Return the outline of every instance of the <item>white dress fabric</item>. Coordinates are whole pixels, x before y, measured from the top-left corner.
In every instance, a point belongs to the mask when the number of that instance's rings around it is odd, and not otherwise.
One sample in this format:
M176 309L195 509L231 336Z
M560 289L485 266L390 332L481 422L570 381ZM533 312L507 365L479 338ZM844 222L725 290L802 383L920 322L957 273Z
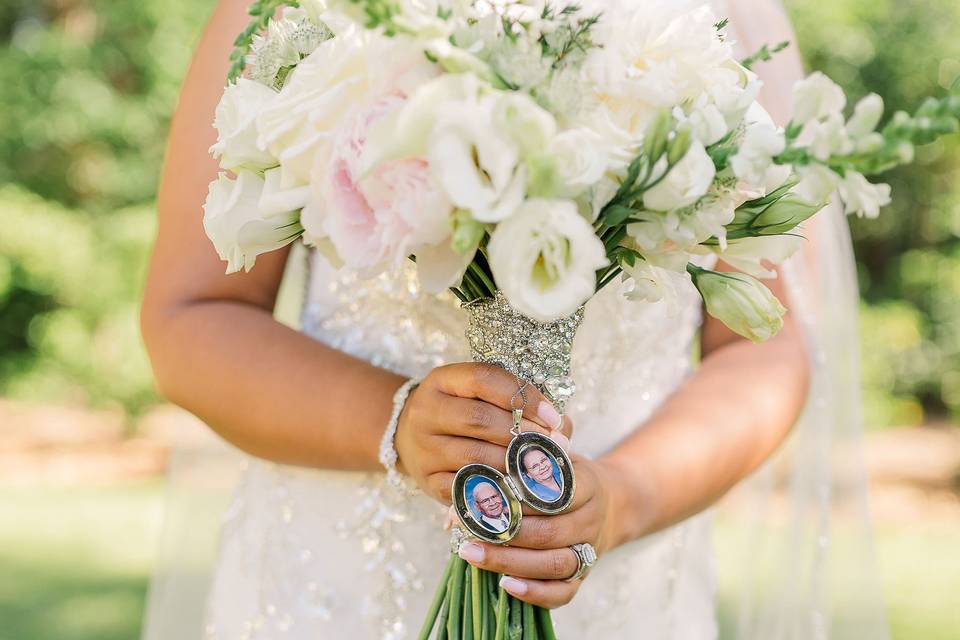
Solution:
M386 486L383 474L314 470L281 465L250 458L222 528L219 557L208 602L206 637L221 640L311 640L349 637L356 640L415 637L447 559L449 534L441 529L445 508L417 491L400 495ZM684 291L677 308L628 302L612 284L588 303L583 324L574 342L572 373L579 387L568 410L576 426L573 451L594 457L608 450L644 422L692 371L692 345L701 322L700 301L692 286ZM716 636L715 583L708 512L669 529L625 545L602 557L572 603L555 611L555 623L559 638L631 638L707 640ZM464 334L467 319L453 295L432 296L420 292L412 267L368 281L332 271L321 258L313 261L302 330L328 345L405 375L422 375L438 365L470 359Z

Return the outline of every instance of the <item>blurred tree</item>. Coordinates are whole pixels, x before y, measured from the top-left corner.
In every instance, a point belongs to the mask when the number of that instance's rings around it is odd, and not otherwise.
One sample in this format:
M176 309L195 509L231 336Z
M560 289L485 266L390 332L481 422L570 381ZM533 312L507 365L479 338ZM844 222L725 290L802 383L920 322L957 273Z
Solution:
M851 220L865 308L862 320L868 422L873 424L912 423L949 413L960 418L960 278L960 141L953 137L918 150L916 163L883 176L893 187L893 202L877 220ZM810 69L821 69L840 83L853 101L872 91L884 97L889 114L898 109L913 110L926 95L939 94L960 75L960 42L955 33L960 21L960 4L953 0L837 0L827 3L814 0L787 0L786 4L796 27L801 51Z

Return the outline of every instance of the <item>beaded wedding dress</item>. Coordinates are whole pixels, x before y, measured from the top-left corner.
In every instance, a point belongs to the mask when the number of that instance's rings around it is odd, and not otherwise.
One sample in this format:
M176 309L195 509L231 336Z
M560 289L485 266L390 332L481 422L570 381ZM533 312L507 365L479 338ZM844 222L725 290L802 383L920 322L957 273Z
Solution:
M316 470L275 464L233 452L227 458L244 461L222 519L210 478L232 478L231 473L184 455L174 459L163 558L152 585L143 640L310 640L327 639L377 640L415 637L447 558L449 534L441 528L446 508L415 490L400 492L388 487L383 474ZM817 640L821 638L883 640L888 634L875 587L861 455L856 332L856 282L843 212L834 207L815 222L816 251L807 250L784 266L792 309L807 335L813 372L809 402L788 443L738 491L751 498L735 518L743 548L734 565L739 582L735 593L724 594L730 636L742 640ZM589 301L573 347L572 374L578 389L567 409L576 426L573 451L597 457L638 428L693 373L695 340L701 324L701 301L692 285L681 291L673 307L628 302L614 283ZM718 583L711 529L713 512L709 510L672 527L619 547L601 557L571 603L554 611L556 632L561 639L710 640L718 636ZM334 271L316 254L311 260L300 315L301 330L333 347L405 375L421 375L444 363L469 360L465 313L452 295L431 296L420 292L412 267L368 281ZM714 3L721 16L740 6L734 25L752 24L751 51L765 41L761 7L771 10L775 1ZM222 522L218 539L208 533Z

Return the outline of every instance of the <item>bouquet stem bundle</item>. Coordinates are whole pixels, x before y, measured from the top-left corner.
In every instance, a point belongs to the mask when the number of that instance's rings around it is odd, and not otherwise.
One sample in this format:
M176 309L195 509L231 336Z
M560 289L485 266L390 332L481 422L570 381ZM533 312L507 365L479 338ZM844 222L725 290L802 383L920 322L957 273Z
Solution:
M434 631L436 640L557 640L549 611L514 598L498 585L501 575L472 566L455 554L451 554L417 640L429 640Z

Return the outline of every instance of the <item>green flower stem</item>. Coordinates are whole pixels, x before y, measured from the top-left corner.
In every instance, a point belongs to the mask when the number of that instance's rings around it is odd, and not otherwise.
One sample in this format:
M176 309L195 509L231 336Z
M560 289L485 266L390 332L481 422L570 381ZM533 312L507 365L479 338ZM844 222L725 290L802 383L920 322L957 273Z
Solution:
M537 626L535 621L534 612L534 607L530 603L524 602L522 603L523 619L523 640L538 640Z
M502 587L498 589L498 596L496 610L496 627L494 640L505 640L506 636L507 620L509 611L508 606L508 598L507 593Z
M493 297L496 290L496 286L490 276L488 276L484 269L479 266L474 260L469 264L468 269L484 288L489 297Z
M449 598L449 616L447 621L448 629L448 635L451 640L461 640L461 616L463 609L462 603L464 576L464 566L468 563L455 554L453 559L454 563L451 579L452 581Z
M549 609L538 607L536 609L536 613L539 623L542 640L557 640L557 638L553 627L551 614Z
M489 585L492 574L487 571L483 570L479 572L481 577L480 586L480 600L481 622L481 640L490 640L490 634L491 618L494 613L489 605L489 600L490 596L489 589Z
M464 597L462 604L463 610L463 617L462 636L463 640L475 640L473 618L472 595L474 592L474 584L472 579L471 570L473 568L468 565L464 570L464 578L465 582Z
M507 636L507 640L521 640L523 631L522 622L522 602L508 595L509 606L510 610L509 617L509 626Z
M610 270L602 275L597 284L597 292L612 282L621 272L621 267L618 265L614 265Z
M454 563L454 554L451 554L451 558L449 559L427 614L423 625L418 636L418 640L428 640L436 622L438 614L446 599L450 576Z
M448 636L448 630L447 623L450 605L450 598L446 597L443 602L443 603L438 622L438 630L436 640L447 640ZM452 585L452 576L448 580L447 594L449 595L450 589L450 585Z
M473 636L479 640L482 632L481 592L485 588L480 578L480 569L474 565L470 565L469 572L470 570L471 596L472 617L473 629Z

